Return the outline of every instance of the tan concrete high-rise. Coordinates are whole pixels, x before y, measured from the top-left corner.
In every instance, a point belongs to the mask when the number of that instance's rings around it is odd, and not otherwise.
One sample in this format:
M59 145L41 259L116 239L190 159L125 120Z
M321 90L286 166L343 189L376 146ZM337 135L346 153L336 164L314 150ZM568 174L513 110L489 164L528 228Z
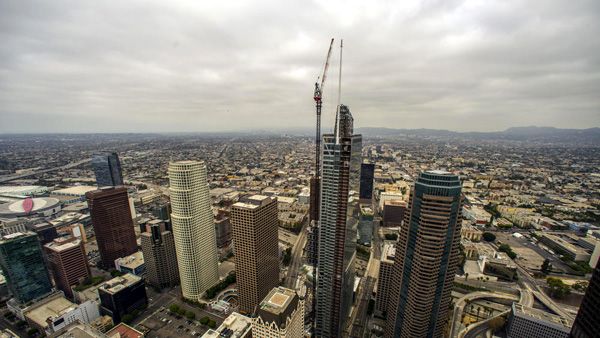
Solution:
M212 210L211 212L209 189L207 181L207 169L204 162L195 161L170 162L168 172L170 185L169 189L172 212L171 217L182 292L184 298L192 300L198 300L206 290L217 284L219 279L218 270L218 260Z
M461 183L459 177L448 172L436 170L421 173L415 183L409 202L409 211L405 215L404 224L401 228L396 248L390 297L387 307L388 312L385 333L385 338L438 338L443 336L444 326L448 321L448 311L451 299L451 292L456 271L458 265L461 230Z
M231 211L231 220L233 231L233 242L235 250L236 270L236 279L239 297L239 312L246 314L253 314L262 299L275 287L279 284L278 228L278 218L277 199L268 196L254 195L243 199L233 205Z

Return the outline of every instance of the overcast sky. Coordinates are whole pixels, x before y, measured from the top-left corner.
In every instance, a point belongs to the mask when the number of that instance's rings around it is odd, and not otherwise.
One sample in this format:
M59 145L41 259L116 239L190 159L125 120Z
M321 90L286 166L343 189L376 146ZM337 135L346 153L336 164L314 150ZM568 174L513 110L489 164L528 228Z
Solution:
M0 132L85 132L208 131L313 127L314 119L313 85L322 68L330 38L336 37L336 48L325 89L323 127L331 128L337 97L338 38L344 38L342 101L350 107L357 126L490 131L526 125L584 128L600 126L600 0L451 1L447 0L411 1L103 1L60 0L42 1L1 0L0 5Z

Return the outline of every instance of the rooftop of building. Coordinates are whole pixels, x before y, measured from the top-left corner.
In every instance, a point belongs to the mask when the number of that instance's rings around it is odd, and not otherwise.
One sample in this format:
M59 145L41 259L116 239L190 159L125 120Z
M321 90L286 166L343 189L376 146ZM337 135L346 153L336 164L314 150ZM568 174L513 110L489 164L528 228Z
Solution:
M407 205L408 204L404 201L399 199L391 199L393 200L388 200L384 201L384 205L387 206L389 205L394 206L401 206L406 207Z
M69 212L64 214L49 221L50 224L57 226L66 223L75 222L79 221L88 217L90 217L89 214L84 214L77 212Z
M4 235L1 237L0 238L0 243L8 242L16 239L28 236L36 236L35 233L29 231L27 232L17 232L10 234Z
M51 250L56 252L60 252L71 249L75 247L79 247L81 243L81 240L76 238L70 237L71 238L61 237L55 239L51 242L46 244L45 247Z
M44 303L39 306L33 305L31 310L29 310L23 314L30 320L35 323L40 327L47 327L48 323L47 320L50 318L56 318L60 317L69 312L77 308L77 305L73 303L64 297L60 296L54 298L49 301Z
M396 246L392 243L385 243L383 248L382 253L381 259L383 262L392 263L394 262L396 250Z
M204 161L188 160L184 160L180 161L169 162L169 167L183 167L199 165L204 165Z
M81 196L84 196L87 192L96 190L99 189L95 186L79 185L81 186L75 186L62 189L55 190L50 193L60 195Z
M236 312L230 314L218 328L214 330L210 329L201 337L206 338L215 338L226 337L235 338L244 337L250 333L252 324L252 320L248 317L246 317Z
M562 238L556 235L548 234L544 234L543 237L545 237L550 240L560 245L571 252L577 254L587 254L586 250L580 247L574 245L568 242Z
M48 188L44 186L30 185L26 185L22 186L0 186L0 195L21 198L26 196L30 196L31 194L42 193L47 192Z
M360 210L362 215L372 215L374 214L373 209L370 205L366 205L362 204L360 206Z
M87 192L86 195L87 198L96 198L113 195L117 195L123 193L123 192L127 193L127 188L123 186L115 186L117 187L109 186L105 186L107 187L102 187L99 189Z
M260 308L261 310L270 312L277 315L285 311L296 295L295 291L287 288L281 287L277 287L272 289L269 293L263 300L260 304Z
M116 263L122 267L125 267L130 269L133 270L139 266L144 264L144 257L142 251L139 251L129 256L124 257L116 259Z
M107 332L106 333L107 336L111 338L140 338L144 336L145 335L141 332L126 324L122 323L120 323Z
M545 321L551 323L562 326L567 329L571 328L573 323L572 320L537 309L529 307L526 307L522 305L517 303L513 303L513 309L514 313L518 316L524 317L528 317L532 319Z
M59 330L59 331L51 336L57 338L106 338L106 335L95 329L88 324L83 323L76 321Z
M451 175L453 174L449 172L444 170L429 170L425 172L428 173L436 175Z
M258 195L253 195L242 198L239 202L233 204L233 207L247 209L255 209L268 203L272 201L275 198L268 196L264 195L260 195L256 194Z
M7 216L22 216L37 212L39 212L57 207L60 203L59 199L47 197L38 197L36 198L28 198L12 202L13 203L0 204L0 215Z
M122 276L116 277L102 284L99 289L107 292L111 294L114 294L140 281L142 278L129 273Z

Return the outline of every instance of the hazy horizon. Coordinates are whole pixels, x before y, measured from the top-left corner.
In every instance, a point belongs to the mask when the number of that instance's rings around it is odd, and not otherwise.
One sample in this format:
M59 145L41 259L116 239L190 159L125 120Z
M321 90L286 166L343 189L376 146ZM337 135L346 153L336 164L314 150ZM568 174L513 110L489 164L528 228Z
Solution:
M0 133L55 133L234 132L254 130L314 128L313 85L322 68L329 41L333 36L336 40L324 94L323 130L331 129L337 94L339 39L344 38L344 58L341 102L349 106L358 127L377 126L402 129L439 129L457 131L501 131L511 127L538 125L581 129L600 126L600 2L591 0L568 2L558 0L538 2L512 0L503 2L449 1L389 1L373 3L335 1L288 3L273 1L212 2L164 1L103 3L59 1L2 1L0 7Z

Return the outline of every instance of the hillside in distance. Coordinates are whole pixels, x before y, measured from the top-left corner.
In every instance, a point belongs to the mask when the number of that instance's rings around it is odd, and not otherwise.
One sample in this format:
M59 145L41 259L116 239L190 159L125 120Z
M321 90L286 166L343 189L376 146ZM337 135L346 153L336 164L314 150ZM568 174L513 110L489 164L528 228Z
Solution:
M530 126L526 127L514 127L498 132L458 132L446 130L430 129L401 129L370 127L360 128L356 131L366 137L383 138L405 136L403 137L411 136L431 138L452 138L494 140L522 141L552 143L579 143L591 145L600 145L600 128L576 129L566 129L551 127L543 127Z

